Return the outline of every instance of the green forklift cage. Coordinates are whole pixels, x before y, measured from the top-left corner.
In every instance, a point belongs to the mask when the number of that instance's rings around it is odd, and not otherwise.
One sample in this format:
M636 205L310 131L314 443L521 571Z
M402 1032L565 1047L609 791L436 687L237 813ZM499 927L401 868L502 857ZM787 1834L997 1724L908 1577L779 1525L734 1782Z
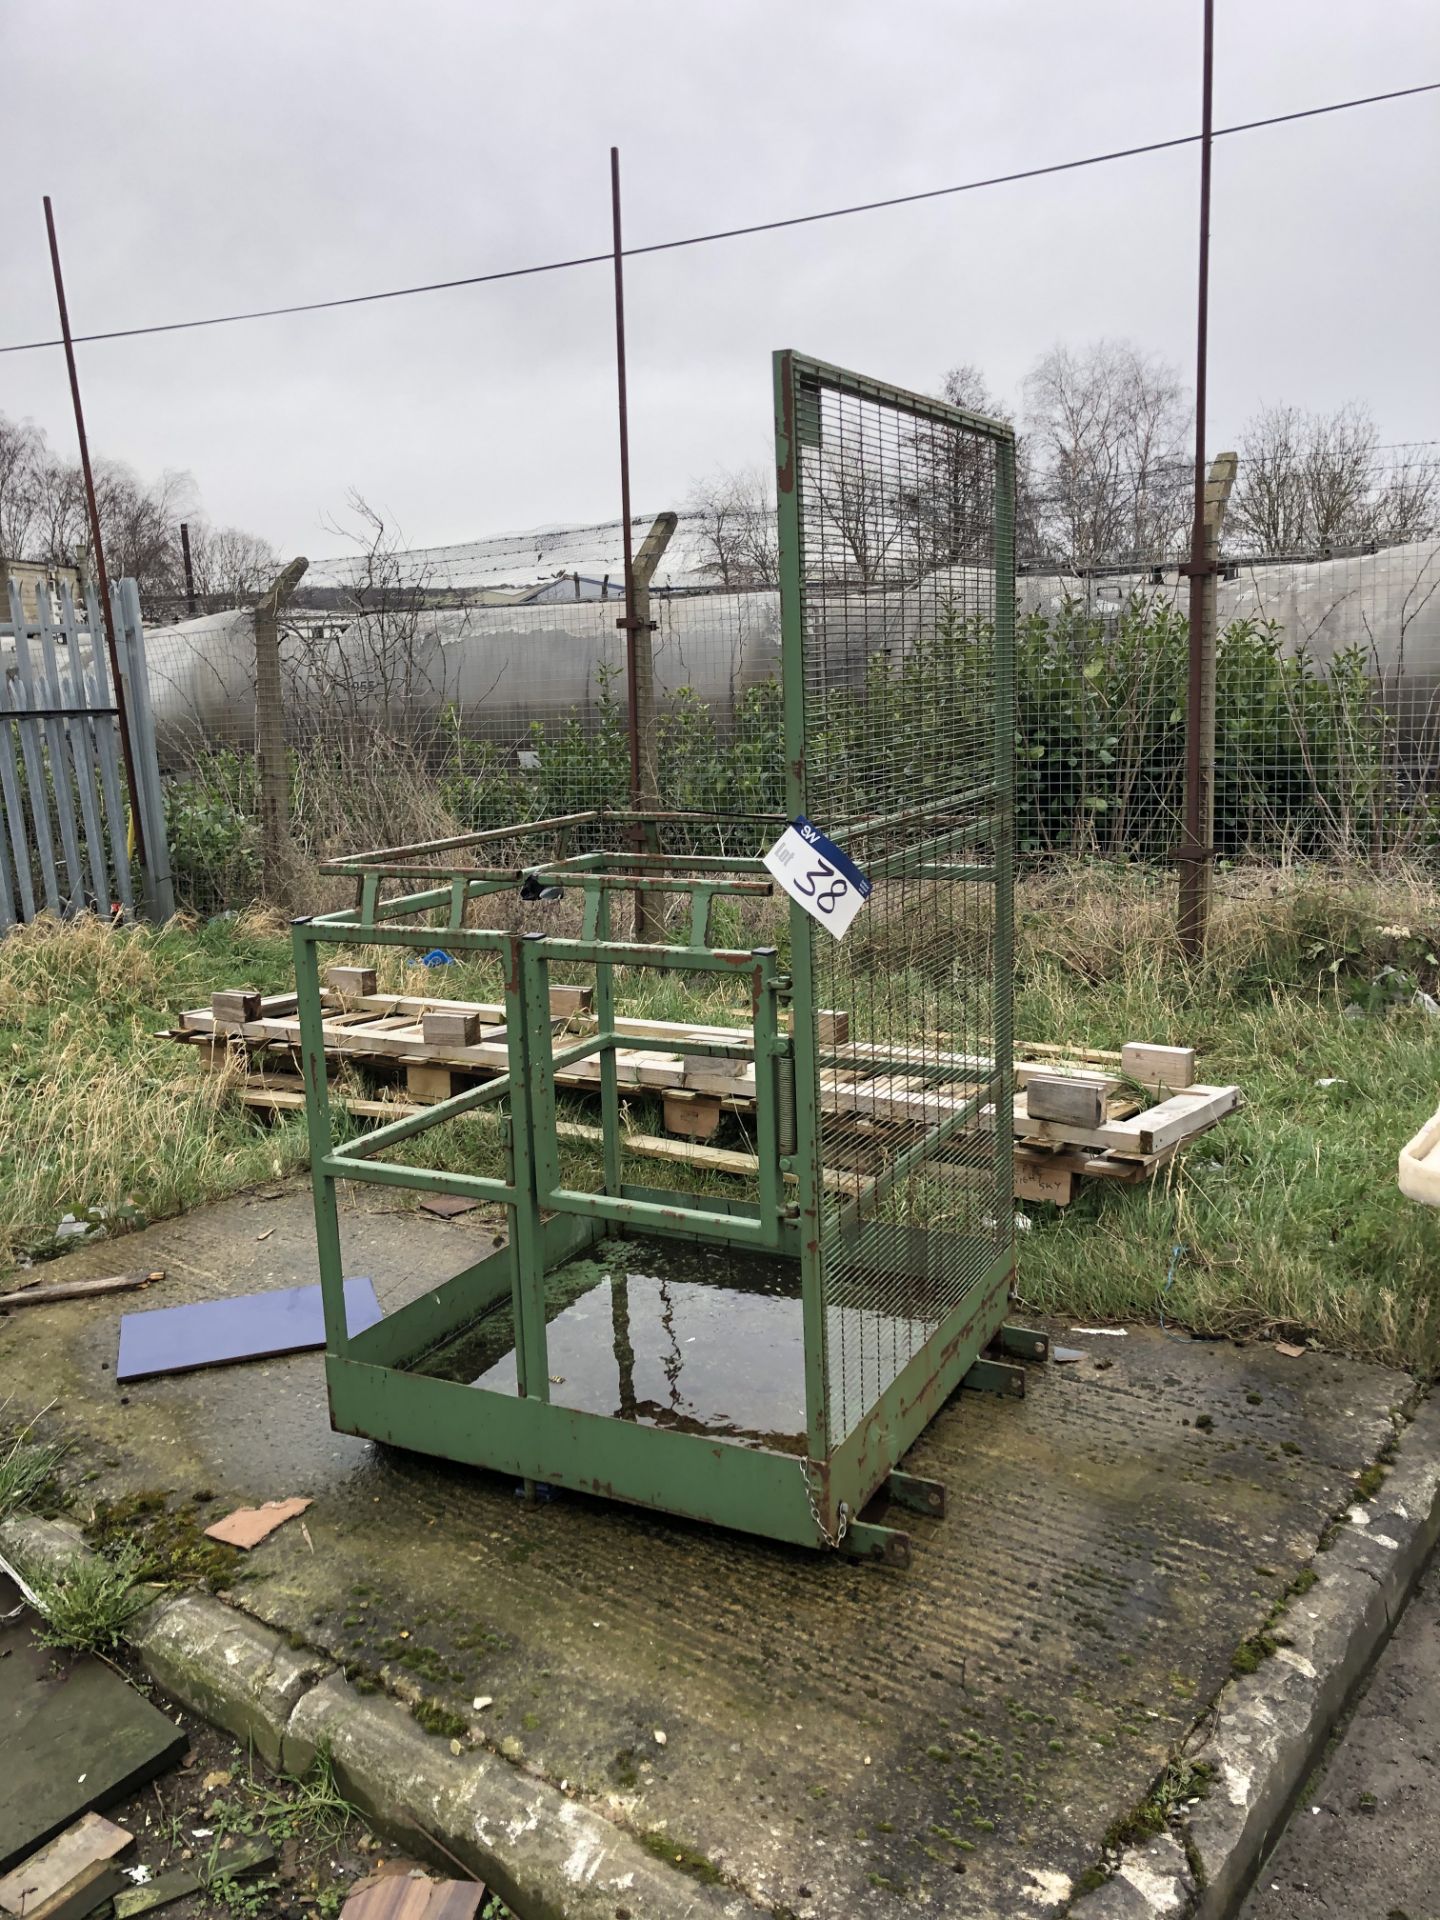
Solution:
M1044 1358L1045 1338L1004 1323L1013 1274L1011 991L1014 442L1009 427L785 351L774 362L786 805L784 815L596 808L414 847L384 849L327 864L356 885L352 906L296 921L293 931L331 1415L335 1429L546 1484L624 1500L780 1539L905 1565L911 1544L887 1503L943 1514L944 1488L899 1463L958 1386L1021 1393L1024 1371L991 1354ZM793 1434L646 1418L622 1389L619 1408L567 1403L549 1362L572 1262L639 1259L664 1246L685 1248L691 1272L722 1287L748 1262L782 1304L797 1369ZM325 1051L322 949L431 949L439 938L449 954L495 967L500 979L505 1070L406 1117L337 1140ZM744 985L750 1028L686 1037L684 1055L739 1061L753 1095L753 1183L744 1198L659 1189L627 1181L621 1065L677 1043L617 1014L617 996L640 970ZM509 1231L498 1249L359 1332L346 1327L337 1183L345 1180L435 1191L504 1206ZM763 854L794 819L810 819L863 869L874 890L842 941L792 898L782 907ZM430 1168L386 1157L404 1142L485 1107L501 1115L503 1170L486 1174ZM583 1178L563 1174L556 1074L589 1060L598 1086L602 1137ZM503 1379L445 1378L429 1357L493 1319L511 1356ZM615 908L650 893L689 901L687 933L673 944L614 937ZM721 898L772 913L772 943L734 949L711 944L713 908ZM527 902L559 892L584 901L578 937L516 929L516 884ZM594 981L591 1014L556 1016L550 970ZM727 1360L742 1372L755 1359L738 1337ZM712 1339L726 1341L726 1291Z

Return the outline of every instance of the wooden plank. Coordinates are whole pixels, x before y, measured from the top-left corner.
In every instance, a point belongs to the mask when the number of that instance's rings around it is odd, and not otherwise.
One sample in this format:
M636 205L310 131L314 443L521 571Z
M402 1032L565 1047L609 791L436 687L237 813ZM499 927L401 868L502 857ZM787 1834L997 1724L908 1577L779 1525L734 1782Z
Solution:
M845 1010L819 1009L816 1014L818 1042L823 1045L843 1045L849 1042L850 1017L849 1012Z
M1154 1045L1134 1042L1123 1045L1121 1052L1122 1069L1126 1076L1142 1084L1164 1087L1172 1092L1190 1089L1195 1083L1196 1054L1193 1048Z
M201 1883L197 1875L182 1866L167 1870L153 1879L118 1894L114 1902L115 1920L138 1920L139 1916L169 1904L199 1890Z
M1107 1142L1112 1147L1150 1155L1187 1138L1239 1106L1242 1097L1237 1086L1214 1088L1196 1088L1187 1093L1178 1094L1128 1121L1107 1128Z
M435 1881L424 1877L394 1874L370 1879L349 1895L341 1912L341 1920L474 1920L486 1891L479 1882Z
M44 1902L26 1909L25 1920L83 1920L128 1885L125 1873L111 1860L100 1859L88 1862L79 1869L69 1882Z
M1200 1131L1241 1103L1239 1087L1197 1087L1124 1118L1113 1113L1099 1128L1085 1128L1043 1120L1029 1115L1027 1094L1018 1095L1013 1106L1016 1138L1149 1156Z
M9 1914L31 1916L67 1888L86 1867L111 1861L135 1844L132 1833L91 1811L0 1879L0 1909Z
M1105 1121L1105 1090L1092 1082L1046 1075L1031 1078L1025 1086L1026 1109L1031 1118L1068 1124L1091 1129L1100 1127Z
M165 1270L154 1270L145 1273L84 1279L45 1285L33 1285L0 1294L0 1310L39 1304L44 1305L62 1301L142 1288L165 1278Z

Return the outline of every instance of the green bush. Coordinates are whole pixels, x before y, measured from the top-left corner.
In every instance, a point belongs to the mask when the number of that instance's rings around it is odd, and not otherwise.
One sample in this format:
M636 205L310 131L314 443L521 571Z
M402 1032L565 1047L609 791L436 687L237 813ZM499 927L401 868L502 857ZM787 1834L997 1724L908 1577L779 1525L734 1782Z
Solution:
M1015 649L1015 796L1017 848L1022 860L1090 853L1126 860L1165 862L1180 838L1184 781L1188 622L1174 603L1135 596L1105 620L1076 603L1019 621ZM1238 620L1217 639L1215 842L1222 857L1332 858L1373 852L1380 826L1404 822L1434 839L1422 804L1407 812L1390 776L1393 740L1362 650L1343 651L1322 668L1305 647L1287 653L1278 625ZM479 831L546 816L628 804L631 769L619 669L602 667L593 708L529 728L527 767L506 747L464 734L457 710L447 710L440 736L416 751L377 736L373 751L292 756L295 830L303 850L318 856L355 845L401 838L393 807L428 792L460 831ZM895 810L952 793L981 761L994 726L993 631L987 620L951 607L898 658L877 649L849 683L832 685L812 710L807 756L813 807L830 821ZM772 678L740 693L730 725L688 686L661 705L656 740L659 786L666 808L697 812L776 813L785 807L785 759L781 688ZM238 904L253 897L259 883L253 762L215 749L169 786L173 868L183 902ZM737 851L718 826L669 835L677 851ZM357 842L360 815L376 816Z

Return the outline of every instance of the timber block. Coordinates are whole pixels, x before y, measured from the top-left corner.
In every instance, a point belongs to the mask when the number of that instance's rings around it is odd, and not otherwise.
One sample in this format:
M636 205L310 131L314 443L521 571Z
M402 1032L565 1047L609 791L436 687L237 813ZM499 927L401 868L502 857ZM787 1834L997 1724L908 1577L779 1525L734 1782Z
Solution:
M721 1113L720 1098L672 1090L665 1093L663 1104L663 1120L668 1132L696 1139L709 1139L717 1130Z
M1121 1050L1122 1071L1130 1078L1145 1085L1179 1091L1192 1087L1195 1082L1196 1055L1193 1048L1158 1046L1139 1043L1126 1043Z
M1043 1160L1023 1160L1017 1156L1014 1165L1014 1196L1016 1200L1031 1203L1050 1203L1060 1206L1067 1206L1073 1198L1075 1173L1070 1167L1049 1165Z
M428 1045L454 1047L466 1047L476 1044L480 1036L481 1020L478 1011L455 1009L433 1009L423 1013L421 1019L422 1039Z
M554 985L549 990L550 1011L553 1018L568 1017L589 1011L593 1003L594 987L571 985Z
M258 990L246 988L213 992L211 1002L211 1012L213 1020L237 1023L254 1022L259 1016L262 996Z
M1072 1078L1031 1076L1025 1086L1026 1112L1032 1119L1058 1122L1093 1130L1104 1124L1106 1113L1104 1087L1094 1083Z
M848 1011L842 1010L820 1009L817 1013L817 1039L821 1045L846 1045L849 1040L850 1015Z
M452 1073L448 1068L410 1064L406 1069L406 1080L407 1092L411 1100L424 1104L433 1104L449 1098L454 1090Z
M324 970L324 984L337 993L345 995L363 996L374 995L377 991L377 973L376 968L346 965L333 965Z

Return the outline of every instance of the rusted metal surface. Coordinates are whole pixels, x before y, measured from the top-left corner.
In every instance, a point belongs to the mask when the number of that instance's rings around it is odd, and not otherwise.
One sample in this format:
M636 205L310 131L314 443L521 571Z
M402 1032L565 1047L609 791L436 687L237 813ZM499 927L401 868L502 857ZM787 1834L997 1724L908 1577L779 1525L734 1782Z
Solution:
M145 829L128 717L125 687L121 673L114 628L114 617L87 437L52 206L48 194L43 200L50 252L79 447L88 518L94 554L97 583L114 694L137 855L142 866L148 865Z
M1203 845L1203 781L1207 777L1202 750L1205 715L1207 673L1213 674L1214 661L1206 646L1206 596L1210 588L1205 523L1209 260L1213 99L1213 0L1203 0L1202 105L1196 329L1194 499L1189 574L1185 827L1186 846L1182 849L1179 916L1181 941L1188 955L1198 955L1205 943L1205 909L1208 899L1204 868L1214 850Z

